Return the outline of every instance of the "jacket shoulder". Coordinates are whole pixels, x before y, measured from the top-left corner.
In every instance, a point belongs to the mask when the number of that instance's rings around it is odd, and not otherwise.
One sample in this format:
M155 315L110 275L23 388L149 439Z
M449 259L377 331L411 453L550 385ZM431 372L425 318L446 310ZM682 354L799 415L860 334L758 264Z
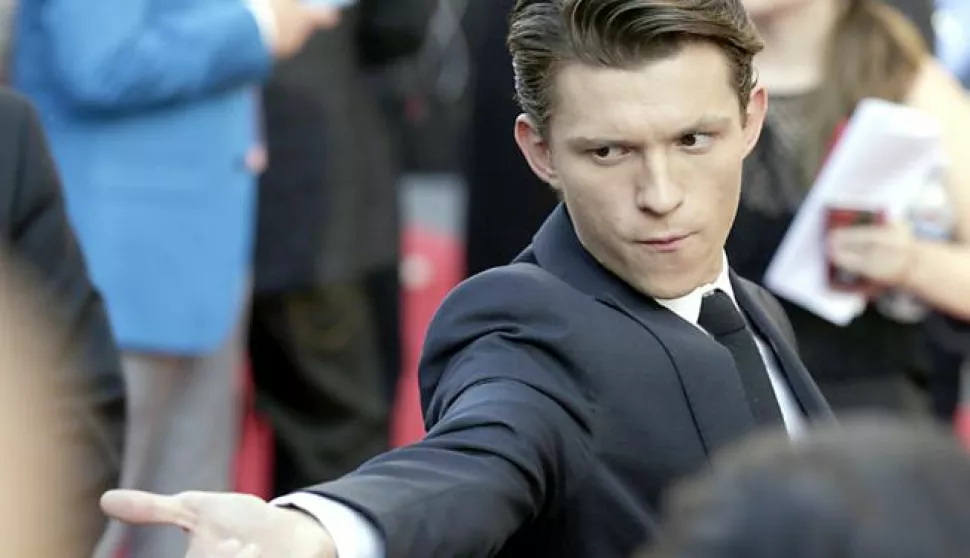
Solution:
M485 311L492 314L498 312L521 316L538 313L545 314L569 307L570 299L580 295L560 279L533 263L514 263L482 272L464 281L452 290L442 303L438 314L447 314L457 311L463 314Z

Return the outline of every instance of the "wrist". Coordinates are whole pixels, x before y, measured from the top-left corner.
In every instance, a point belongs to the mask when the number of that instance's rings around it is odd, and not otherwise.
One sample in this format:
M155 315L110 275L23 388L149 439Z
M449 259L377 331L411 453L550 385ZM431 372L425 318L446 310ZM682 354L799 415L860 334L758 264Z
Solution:
M919 280L919 271L921 263L921 254L923 250L922 241L918 239L913 239L909 246L905 259L905 263L895 284L896 288L908 292L914 291L917 287Z
M314 517L298 508L283 508L282 511L288 515L292 526L294 540L301 541L300 545L308 548L316 549L313 558L337 558L335 543L328 529Z

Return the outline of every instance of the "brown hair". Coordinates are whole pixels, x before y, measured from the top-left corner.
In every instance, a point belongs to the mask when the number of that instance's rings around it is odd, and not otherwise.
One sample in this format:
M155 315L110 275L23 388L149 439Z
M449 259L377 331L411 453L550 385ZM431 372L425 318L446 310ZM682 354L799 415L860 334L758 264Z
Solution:
M922 64L930 53L917 28L894 8L876 0L849 0L836 26L827 54L824 78L821 86L809 101L812 117L807 122L809 130L803 150L802 170L805 174L803 184L812 184L827 154L838 124L850 116L858 103L866 97L875 97L899 103L904 101Z
M722 49L732 66L732 84L737 91L742 108L746 107L755 82L752 59L764 47L740 0L518 0L512 13L508 43L513 60L517 99L522 109L537 125L541 134L547 131L552 105L553 84L558 66L573 62L603 67L627 68L672 55L688 42L710 42Z

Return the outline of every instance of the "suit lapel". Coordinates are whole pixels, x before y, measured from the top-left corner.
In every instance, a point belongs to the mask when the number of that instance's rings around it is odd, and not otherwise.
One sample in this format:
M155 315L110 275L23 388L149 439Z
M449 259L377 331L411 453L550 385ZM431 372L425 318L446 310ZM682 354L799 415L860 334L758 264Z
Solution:
M753 285L740 279L732 272L731 277L737 301L748 317L752 325L761 338L771 346L779 366L788 383L792 392L805 414L812 420L828 419L833 417L832 412L816 384L802 363L795 350L786 339L776 322L760 301Z
M601 266L580 244L565 208L560 204L536 235L532 248L519 257L519 261L533 260L548 271L585 293L636 321L665 348L677 373L701 438L708 453L714 453L726 444L736 441L756 427L730 352L694 326L649 298L639 293ZM653 364L645 361L642 366L647 369Z

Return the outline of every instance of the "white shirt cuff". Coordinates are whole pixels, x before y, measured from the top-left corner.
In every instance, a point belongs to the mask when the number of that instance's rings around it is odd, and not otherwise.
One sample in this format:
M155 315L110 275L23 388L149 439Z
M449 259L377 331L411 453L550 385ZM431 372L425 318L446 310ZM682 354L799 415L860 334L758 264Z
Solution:
M310 515L326 528L334 542L338 558L384 558L385 554L384 543L378 530L368 519L352 508L325 497L307 492L288 494L273 500L271 504L282 507L294 507Z
M268 0L246 0L246 5L252 13L257 23L263 40L268 49L276 42L278 30L275 12Z

